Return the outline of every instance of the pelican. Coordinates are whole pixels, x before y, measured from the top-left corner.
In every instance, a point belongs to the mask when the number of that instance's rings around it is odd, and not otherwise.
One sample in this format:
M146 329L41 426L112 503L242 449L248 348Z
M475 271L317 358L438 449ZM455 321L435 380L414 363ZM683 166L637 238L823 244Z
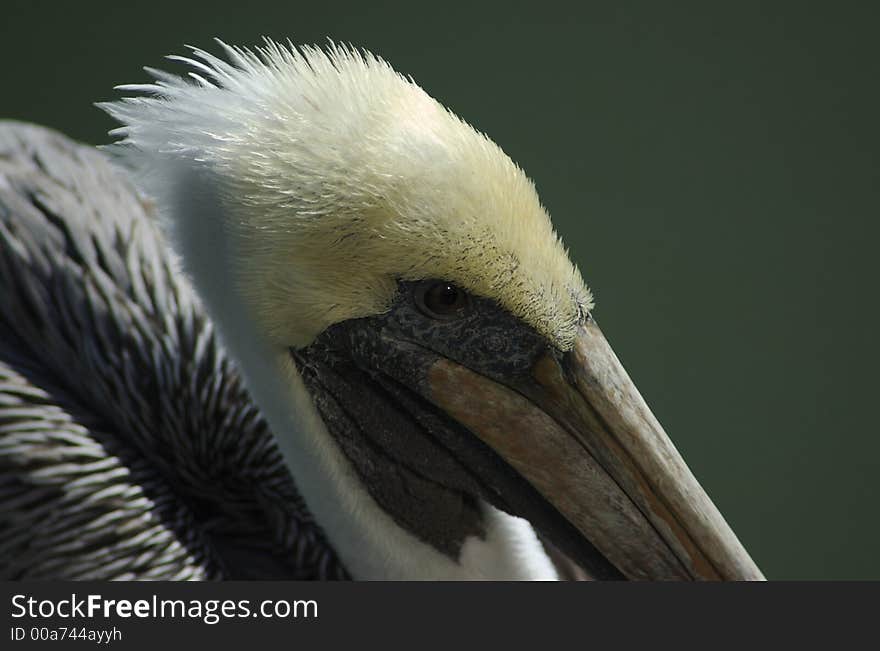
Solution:
M375 55L346 46L298 47L268 41L252 50L219 43L221 56L194 47L187 57L170 57L188 68L183 77L148 68L154 82L118 87L128 97L98 105L120 124L108 151L135 179L141 195L99 155L32 128L7 126L5 140L19 157L1 156L0 295L5 344L0 414L4 471L1 544L17 556L2 569L7 576L53 575L186 578L258 576L373 579L499 579L760 580L762 574L685 464L628 376L593 319L593 297L559 239L530 179L500 148Z

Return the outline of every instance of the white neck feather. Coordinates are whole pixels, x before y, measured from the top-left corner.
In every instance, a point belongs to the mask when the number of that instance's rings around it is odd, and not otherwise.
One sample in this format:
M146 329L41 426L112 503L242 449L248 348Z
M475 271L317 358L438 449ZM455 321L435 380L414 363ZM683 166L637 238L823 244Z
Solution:
M324 425L286 349L275 347L260 334L233 286L229 265L236 259L233 242L217 226L222 208L213 197L209 186L182 169L175 185L181 190L171 203L182 218L166 220L173 240L199 293L214 318L226 347L239 363L250 391L266 416L300 492L349 572L357 579L462 579L555 580L558 575L529 523L485 505L486 537L466 539L459 559L453 560L399 526L372 498Z

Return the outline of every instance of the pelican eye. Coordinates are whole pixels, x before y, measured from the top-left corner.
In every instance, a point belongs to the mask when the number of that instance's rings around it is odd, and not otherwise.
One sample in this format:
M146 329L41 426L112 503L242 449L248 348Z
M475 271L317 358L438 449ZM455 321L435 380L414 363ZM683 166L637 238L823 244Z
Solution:
M415 294L415 302L419 309L429 317L437 319L448 319L460 316L467 312L471 303L468 293L450 282L442 281L428 281L418 285Z

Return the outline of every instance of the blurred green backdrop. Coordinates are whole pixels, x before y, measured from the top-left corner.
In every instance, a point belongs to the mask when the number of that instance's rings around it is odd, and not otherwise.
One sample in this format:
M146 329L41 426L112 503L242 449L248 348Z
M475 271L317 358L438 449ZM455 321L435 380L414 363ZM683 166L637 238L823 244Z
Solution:
M763 3L541 3L483 2L464 3L288 2L67 3L5 0L0 36L0 115L42 123L94 144L105 142L110 122L91 102L115 97L113 85L146 80L141 65L173 67L162 55L182 52L186 43L211 48L214 35L238 44L255 44L263 34L300 43L322 42L327 36L372 49L493 138L531 174L561 233L597 296L596 316L643 393L705 487L770 578L880 578L880 475L880 437L875 410L878 370L876 263L880 198L880 118L878 16L867 2L858 6Z

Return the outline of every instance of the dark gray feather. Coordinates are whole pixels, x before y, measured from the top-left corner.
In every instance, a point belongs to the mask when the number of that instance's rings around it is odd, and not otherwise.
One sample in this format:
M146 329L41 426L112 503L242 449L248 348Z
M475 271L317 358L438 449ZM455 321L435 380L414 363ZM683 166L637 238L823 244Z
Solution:
M0 578L149 579L291 578L300 579L345 578L345 572L300 499L263 418L251 400L193 292L181 278L153 220L149 203L139 196L123 172L112 166L100 153L44 128L0 121Z

